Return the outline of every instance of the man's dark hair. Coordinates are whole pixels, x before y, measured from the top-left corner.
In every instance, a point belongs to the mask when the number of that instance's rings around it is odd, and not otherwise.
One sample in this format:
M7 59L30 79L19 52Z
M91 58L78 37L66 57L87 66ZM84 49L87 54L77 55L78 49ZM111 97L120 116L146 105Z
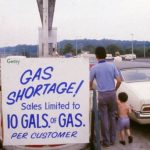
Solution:
M122 102L126 102L128 99L128 95L124 92L120 92L118 95L118 99Z
M106 51L104 47L97 47L95 50L95 52L96 58L101 59L105 59L106 55Z

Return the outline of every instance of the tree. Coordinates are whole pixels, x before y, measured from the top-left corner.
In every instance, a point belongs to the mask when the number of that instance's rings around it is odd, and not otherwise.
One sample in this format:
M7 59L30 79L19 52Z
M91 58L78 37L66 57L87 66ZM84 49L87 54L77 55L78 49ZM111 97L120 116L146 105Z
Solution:
M130 54L131 53L131 49L127 48L129 49L125 49L124 52L124 54Z
M107 53L109 53L113 55L114 56L115 56L115 52L118 51L119 51L120 53L121 49L118 45L114 44L111 44L107 46L106 49Z
M71 53L74 54L75 52L75 51L72 44L68 43L64 46L63 54Z
M148 48L146 52L146 57L150 57L150 48Z
M84 46L83 49L84 51L88 51L90 53L94 53L95 47L96 46L90 45L86 45L88 46Z

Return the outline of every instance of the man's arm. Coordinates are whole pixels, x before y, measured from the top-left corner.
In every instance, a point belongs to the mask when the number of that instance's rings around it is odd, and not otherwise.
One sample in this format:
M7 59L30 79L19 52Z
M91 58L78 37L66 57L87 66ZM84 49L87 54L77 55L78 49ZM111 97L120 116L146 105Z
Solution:
M120 76L117 76L116 79L117 83L116 81L116 89L115 87L116 91L120 86L121 84L121 80Z

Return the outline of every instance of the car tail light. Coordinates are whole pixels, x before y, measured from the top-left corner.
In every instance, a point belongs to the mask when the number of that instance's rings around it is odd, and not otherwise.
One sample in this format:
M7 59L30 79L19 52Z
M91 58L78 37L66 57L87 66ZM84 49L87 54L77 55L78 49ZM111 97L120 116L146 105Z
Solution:
M146 106L145 104L142 108L142 112L150 112L150 105Z

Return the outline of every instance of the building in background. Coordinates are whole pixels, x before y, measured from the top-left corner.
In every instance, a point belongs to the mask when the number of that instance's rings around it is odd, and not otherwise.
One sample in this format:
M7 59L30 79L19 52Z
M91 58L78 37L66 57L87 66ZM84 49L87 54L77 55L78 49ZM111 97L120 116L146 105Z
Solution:
M52 26L54 13L55 5L56 0L37 0L37 2L39 10L41 20L42 24L42 28L39 28L39 54L38 52L39 57L46 57L53 56L57 55L57 28L53 28Z

